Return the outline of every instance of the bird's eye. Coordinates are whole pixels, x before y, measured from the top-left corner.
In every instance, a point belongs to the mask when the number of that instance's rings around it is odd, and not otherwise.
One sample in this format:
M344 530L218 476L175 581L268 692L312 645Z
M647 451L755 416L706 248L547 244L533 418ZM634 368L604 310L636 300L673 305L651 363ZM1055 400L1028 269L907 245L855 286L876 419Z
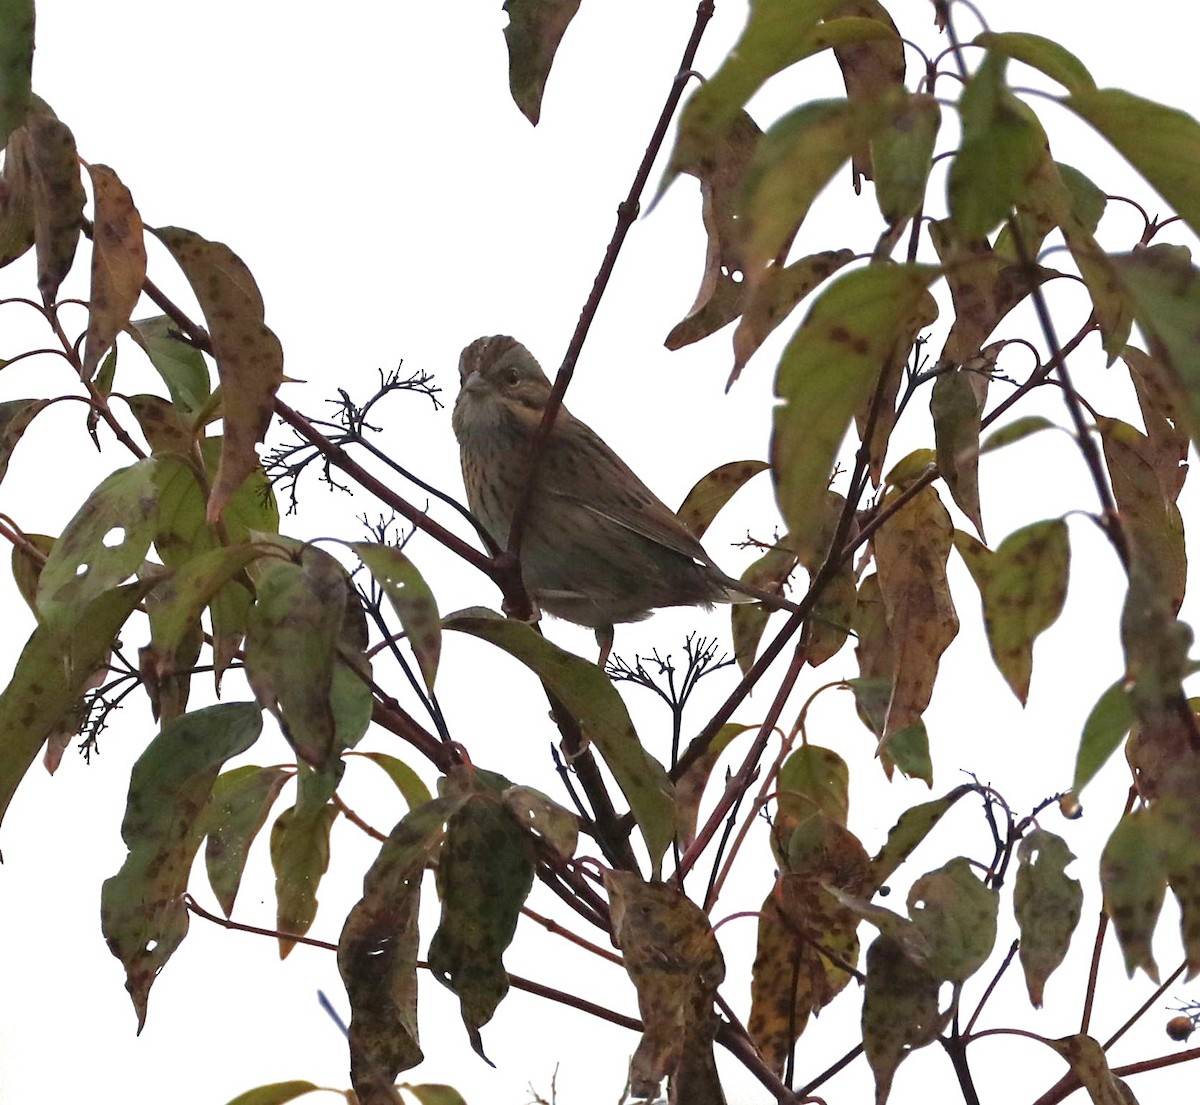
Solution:
M505 381L508 386L514 387L519 383L520 377L519 371L514 367L507 369L505 376Z

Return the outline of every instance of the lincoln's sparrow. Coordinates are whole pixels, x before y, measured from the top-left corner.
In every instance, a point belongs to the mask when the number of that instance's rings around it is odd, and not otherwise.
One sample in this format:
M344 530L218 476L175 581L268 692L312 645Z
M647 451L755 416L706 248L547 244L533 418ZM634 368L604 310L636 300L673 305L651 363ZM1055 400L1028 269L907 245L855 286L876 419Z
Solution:
M611 638L613 623L643 620L654 608L730 601L732 580L717 569L700 544L672 512L592 429L563 409L559 411L540 458L520 555L523 578L531 599L545 611L574 623L595 628L602 645ZM506 545L513 514L527 475L531 445L552 386L529 350L509 336L480 337L462 352L459 364L461 388L453 413L468 503L477 520L501 548Z

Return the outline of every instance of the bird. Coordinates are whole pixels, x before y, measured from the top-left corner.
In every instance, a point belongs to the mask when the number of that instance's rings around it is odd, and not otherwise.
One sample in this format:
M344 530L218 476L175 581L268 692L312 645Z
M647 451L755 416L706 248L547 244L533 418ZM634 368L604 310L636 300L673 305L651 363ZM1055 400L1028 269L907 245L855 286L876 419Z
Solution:
M751 601L737 582L720 570L690 531L593 429L561 406L540 455L518 560L529 599L543 612L595 630L604 663L616 624L642 620L661 607L694 606L709 608L721 601ZM452 416L469 510L500 550L506 547L514 514L528 476L532 444L551 394L551 383L530 351L510 335L477 338L462 351L459 362L460 388Z

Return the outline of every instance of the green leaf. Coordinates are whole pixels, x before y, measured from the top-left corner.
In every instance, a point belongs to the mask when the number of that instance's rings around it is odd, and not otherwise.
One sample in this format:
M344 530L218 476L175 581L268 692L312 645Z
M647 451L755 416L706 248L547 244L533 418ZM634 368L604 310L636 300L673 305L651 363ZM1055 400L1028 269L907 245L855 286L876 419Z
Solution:
M357 542L349 546L359 557L388 597L412 648L427 688L433 690L441 648L441 624L434 595L416 567L399 549L388 545Z
M934 96L922 93L906 96L901 110L882 124L872 135L870 146L877 202L884 219L894 227L909 218L923 205L935 143L941 120L941 110Z
M353 752L348 755L360 756L373 762L384 771L396 786L410 809L414 809L431 800L431 795L426 785L409 765L398 759L385 753L373 752Z
M1061 613L1066 597L1070 553L1066 523L1061 518L1035 523L1010 534L988 560L986 574L981 586L985 626L991 651L998 668L1022 704L1027 700L1032 669L1032 650L1035 639L1056 621Z
M908 909L916 927L925 937L929 947L926 965L935 978L961 983L981 967L992 951L996 935L999 894L983 884L973 872L967 859L959 857L916 880L908 894Z
M979 440L982 411L986 399L989 381L986 375L966 369L942 371L937 377L931 395L930 408L934 423L938 465L955 501L982 537L983 533L978 478Z
M206 405L211 393L211 382L209 370L203 354L198 349L174 336L178 329L168 316L157 316L131 322L127 331L143 350L166 385L173 403L182 410L194 416Z
M914 1050L928 1045L940 1034L945 1020L938 1010L938 982L927 970L911 961L899 941L882 934L868 947L862 1022L864 1052L875 1078L877 1105L884 1105L889 1095L895 1071L902 1060Z
M1128 734L1133 722L1133 713L1124 677L1113 684L1103 693L1090 712L1084 726L1076 759L1074 776L1071 791L1077 796L1096 774Z
M923 720L919 720L893 734L880 754L887 771L889 761L907 777L922 780L931 788L933 784L933 769L926 726Z
M308 1093L320 1091L324 1089L308 1081L295 1080L261 1086L242 1093L226 1105L282 1105Z
M986 31L976 36L973 43L994 53L1012 58L1039 70L1062 85L1070 92L1084 92L1095 89L1095 82L1082 62L1073 54L1057 42L1036 34L1021 32L996 33Z
M816 53L835 46L895 36L893 30L877 20L857 18L825 19L845 4L845 0L753 0L743 32L718 69L689 99L682 112L676 146L658 195L664 191L679 170L679 166L696 163L726 131L754 93L769 77Z
M204 834L203 814L222 763L252 746L261 732L261 713L253 703L218 704L180 717L163 728L137 760L131 774L128 801L120 835L130 850L119 872L104 882L101 899L102 930L112 953L124 963L128 989L137 1012L139 1031L144 1024L150 986L188 932L188 914L183 899L192 863Z
M1100 872L1105 909L1112 921L1123 953L1126 969L1131 976L1140 966L1154 982L1158 982L1158 973L1151 947L1153 934L1165 896L1167 881L1161 828L1152 809L1141 809L1125 815L1114 830L1105 846L1101 857Z
M247 266L225 244L212 242L181 228L168 227L154 231L180 266L196 294L210 332L223 394L223 441L220 462L208 501L206 516L211 523L217 521L233 495L259 466L256 445L263 439L274 411L274 396L283 379L283 353L278 338L263 322L264 305L258 288Z
M878 890L924 839L945 814L961 798L975 789L965 783L953 789L941 798L913 806L904 812L889 833L886 843L872 861L873 873L869 889Z
M32 60L34 48L35 9L34 0L5 0L0 6L0 145L7 143L10 133L23 123L30 105Z
M656 871L675 831L673 787L662 765L644 751L622 700L603 672L596 666L553 645L524 624L489 612L474 609L447 616L443 628L469 633L497 645L529 667L577 720L600 752L626 798L644 838L653 867Z
M967 239L984 237L1006 218L1025 192L1028 180L1045 154L1046 136L1032 111L1012 94L1004 80L1005 58L990 51L982 65L968 80L961 97L962 143L948 174L948 196L951 219Z
M494 794L478 789L447 819L445 839L437 866L438 884L442 899L442 915L428 950L429 967L434 976L459 997L462 1018L475 1050L483 1055L478 1030L489 1021L510 987L502 956L514 933L520 910L533 884L534 853L531 839L509 809Z
M103 165L88 165L94 197L93 243L88 327L84 344L83 373L85 379L91 379L103 356L113 347L117 336L127 325L140 297L146 273L146 256L142 221L129 192L113 170Z
M441 1084L424 1084L416 1085L401 1083L400 1087L415 1097L421 1105L467 1105L457 1090L450 1086Z
M440 798L417 807L395 826L364 879L363 897L350 911L340 936L337 962L352 1007L349 1031L352 1083L361 1101L385 1100L398 1072L415 1066L423 1057L418 1041L417 1008L417 922L422 874L442 840L444 823L456 804Z
M76 622L57 630L39 624L18 659L9 684L0 695L0 821L5 814L14 793L43 743L60 726L79 698L92 674L107 663L108 654L119 629L153 584L142 582L104 592L84 609Z
M693 487L676 513L680 520L697 540L701 539L716 516L739 489L754 476L770 467L767 462L755 460L729 462L720 466L701 478Z
M1036 1009L1042 1007L1045 982L1065 958L1081 914L1083 891L1079 881L1067 875L1065 869L1075 858L1061 837L1042 829L1033 829L1022 841L1018 850L1018 866L1014 889L1014 909L1020 932L1020 957L1031 1002Z
M1200 429L1200 345L1194 339L1194 321L1200 310L1200 273L1191 263L1186 250L1173 246L1152 246L1112 258L1117 271L1133 299L1135 317L1150 343L1151 351L1188 402L1186 420L1194 442Z
M14 449L35 416L48 405L49 401L44 399L18 399L0 403L0 481L4 478Z
M273 824L270 837L270 852L276 880L277 928L283 934L304 935L311 926L318 908L317 891L321 879L328 867L330 850L329 841L330 831L338 811L333 805L308 798L305 793L305 779L313 776L311 770L301 767L301 796L296 805L283 812ZM285 959L296 943L285 935L280 935L280 957Z
M156 460L146 459L120 470L107 477L90 495L56 541L40 574L37 599L38 611L47 624L63 626L78 622L84 608L100 595L128 579L140 568L156 529Z
M22 544L12 544L11 565L14 581L21 596L35 616L37 612L36 603L37 584L44 562L54 543L54 538L43 534L24 533L25 542L42 555L39 557L32 552L27 552Z
M534 126L538 123L545 84L561 39L578 9L580 0L505 0L504 7L509 16L509 23L504 29L509 59L509 81L512 98L519 109Z
M909 265L874 265L843 274L821 294L783 354L776 377L775 394L784 401L775 411L771 458L777 500L790 533L812 532L824 509L829 478L851 418L870 393L879 372L897 348L912 340L928 286L939 275L936 267Z
M285 784L295 774L288 768L247 765L222 774L215 780L207 808L203 816L203 831L207 837L205 860L209 882L226 917L231 914L251 845L265 823L271 808Z
M1038 415L1021 416L1012 422L996 429L984 439L980 447L981 455L1015 443L1027 437L1044 430L1057 428L1056 424L1046 417Z
M246 674L259 702L277 717L297 755L316 767L322 765L335 751L335 723L332 705L332 689L339 638L346 611L347 593L344 571L331 556L313 547L306 547L298 554L298 562L276 559L260 563L255 572L257 597L247 629L245 653Z
M1075 1077L1086 1091L1093 1105L1137 1105L1137 1101L1128 1085L1110 1070L1104 1049L1097 1040L1084 1034L1045 1041L1068 1062Z
M1157 191L1195 233L1200 232L1200 124L1189 114L1134 95L1122 89L1078 89L1061 102L1092 125Z
M848 818L849 794L849 770L844 760L830 749L803 744L786 759L780 769L777 788L780 813L799 823L819 812L844 827Z

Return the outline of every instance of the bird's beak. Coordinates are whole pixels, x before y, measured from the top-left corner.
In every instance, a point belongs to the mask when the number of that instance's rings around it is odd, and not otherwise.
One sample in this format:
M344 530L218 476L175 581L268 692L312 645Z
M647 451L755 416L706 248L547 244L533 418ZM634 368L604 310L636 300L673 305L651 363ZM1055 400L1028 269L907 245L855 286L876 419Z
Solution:
M478 394L487 390L487 382L481 373L477 371L473 371L466 376L461 383L461 393L466 394Z

